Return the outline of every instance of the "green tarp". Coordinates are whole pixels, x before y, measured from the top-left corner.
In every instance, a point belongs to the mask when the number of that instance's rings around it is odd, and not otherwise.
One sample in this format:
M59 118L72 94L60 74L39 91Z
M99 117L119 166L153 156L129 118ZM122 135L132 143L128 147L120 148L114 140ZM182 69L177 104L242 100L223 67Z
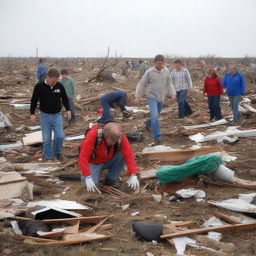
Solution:
M184 178L192 176L197 174L204 173L208 173L216 171L222 163L222 157L216 154L205 154L207 155L197 156L192 158L185 162L184 164L176 166L162 166L158 169L157 170L156 174L157 178L161 184L165 184L168 183Z

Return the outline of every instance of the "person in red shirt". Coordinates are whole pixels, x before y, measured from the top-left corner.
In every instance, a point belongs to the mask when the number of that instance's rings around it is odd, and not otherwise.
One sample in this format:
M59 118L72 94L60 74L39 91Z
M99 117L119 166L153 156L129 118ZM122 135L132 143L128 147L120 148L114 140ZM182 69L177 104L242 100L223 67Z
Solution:
M220 79L217 74L213 68L208 69L207 77L205 79L203 91L204 95L208 97L208 102L210 113L210 121L213 121L214 119L219 120L223 118L221 113L220 102L220 95L224 93L221 83Z
M128 185L135 190L139 188L139 182L137 176L137 169L133 150L126 136L122 130L120 124L112 122L109 122L103 126L99 125L93 126L86 134L84 139L81 144L79 157L78 160L78 164L82 172L82 176L81 180L85 182L88 192L95 192L99 183L100 172L105 169L109 169L105 179L105 185L114 185L118 180L120 174L126 164L130 177L128 181Z

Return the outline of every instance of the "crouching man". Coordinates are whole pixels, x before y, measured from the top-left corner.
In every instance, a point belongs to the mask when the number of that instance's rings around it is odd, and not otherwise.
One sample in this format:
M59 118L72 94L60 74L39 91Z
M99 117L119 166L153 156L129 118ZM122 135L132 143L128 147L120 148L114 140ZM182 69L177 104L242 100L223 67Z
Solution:
M128 102L128 96L126 92L125 91L117 90L113 90L103 95L100 100L102 108L103 108L103 113L102 117L98 120L98 123L103 124L113 121L113 119L110 112L110 108L115 108L116 106L120 108L122 112L123 116L123 117L128 118L132 115L131 114L129 111L127 111L125 106Z
M86 185L88 192L95 192L98 185L101 171L107 169L109 170L106 175L104 184L110 186L114 185L118 182L119 176L125 165L127 166L130 177L128 181L129 187L135 190L139 188L139 182L137 176L137 170L133 150L129 143L129 142L121 127L118 123L110 122L103 126L97 125L92 127L86 134L80 148L80 152L78 162L78 164L82 172L82 180Z

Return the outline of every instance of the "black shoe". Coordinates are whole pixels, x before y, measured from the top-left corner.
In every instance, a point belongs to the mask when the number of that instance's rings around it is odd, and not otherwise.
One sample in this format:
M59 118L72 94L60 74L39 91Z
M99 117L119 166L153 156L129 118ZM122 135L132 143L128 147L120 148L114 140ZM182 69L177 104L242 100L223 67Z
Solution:
M64 160L64 159L61 153L57 153L56 156L57 159L61 162L65 161Z
M154 138L154 146L159 145L163 144L162 143L162 142L161 138Z
M110 186L114 186L116 183L117 182L111 179L106 178L104 184L105 185Z

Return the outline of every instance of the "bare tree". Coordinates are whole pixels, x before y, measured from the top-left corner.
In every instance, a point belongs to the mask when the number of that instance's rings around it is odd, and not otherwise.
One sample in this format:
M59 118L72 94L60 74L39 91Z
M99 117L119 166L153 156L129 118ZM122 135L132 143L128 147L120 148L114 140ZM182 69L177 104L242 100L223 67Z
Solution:
M120 57L117 57L117 53L116 56L112 63L107 64L109 56L110 51L110 47L108 47L107 55L104 60L103 63L99 69L98 73L87 81L90 82L94 80L100 81L104 80L102 78L104 74L104 70L105 71L110 68L112 68L117 65L118 61L119 61Z

